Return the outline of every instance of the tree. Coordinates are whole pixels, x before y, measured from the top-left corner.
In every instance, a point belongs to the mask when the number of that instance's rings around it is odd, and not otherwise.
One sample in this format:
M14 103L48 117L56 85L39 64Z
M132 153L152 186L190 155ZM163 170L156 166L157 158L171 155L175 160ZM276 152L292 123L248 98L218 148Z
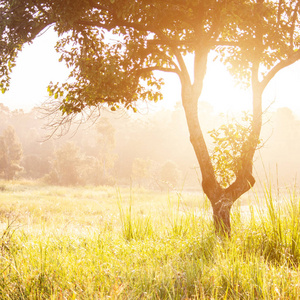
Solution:
M22 146L17 137L14 128L10 125L3 133L0 139L0 174L4 179L9 180L13 179L16 174L22 170L20 163L22 156Z
M101 118L96 125L97 143L96 141L98 155L97 156L100 163L101 169L97 172L101 171L101 179L102 177L101 183L112 183L113 179L110 173L114 166L117 157L113 150L115 145L115 130L114 128L107 118Z
M1 24L1 88L4 93L9 85L9 73L23 44L32 42L36 36L52 24L60 37L55 49L61 54L61 58L71 70L69 80L61 84L50 84L48 88L49 94L53 99L58 101L57 110L63 115L59 125L72 120L75 115L88 109L96 111L100 107L109 107L112 111L123 107L136 111L136 103L140 100L159 101L162 97L160 90L162 82L158 71L176 73L182 86L181 94L191 141L199 163L202 175L202 188L212 204L214 219L217 231L230 234L230 210L234 202L254 185L255 180L252 174L254 153L258 142L262 124L262 96L264 89L277 72L300 59L299 42L299 0L280 1L264 0L140 0L65 0L0 0ZM253 97L253 118L249 135L243 144L240 157L240 168L233 183L224 189L218 182L199 122L198 111L198 100L201 94L207 66L208 56L212 51L227 65L237 79L251 86ZM185 58L186 54L193 54L193 74L189 73Z
M139 184L139 186L148 184L150 186L153 181L153 178L155 178L155 162L149 159L136 158L133 162L132 165L132 176L133 180Z
M24 155L24 157L22 161L22 165L24 169L25 172L22 174L25 178L34 179L40 178L49 173L50 169L50 163L47 158L40 156L42 155L31 154L33 155Z
M68 142L63 145L55 152L55 156L53 162L52 170L48 176L46 176L46 180L51 183L65 185L76 185L81 183L81 168L82 156L79 149L73 142Z
M166 185L169 189L169 187L173 188L178 186L181 175L179 170L177 166L173 161L169 160L168 160L161 166L160 175L160 179L164 185Z

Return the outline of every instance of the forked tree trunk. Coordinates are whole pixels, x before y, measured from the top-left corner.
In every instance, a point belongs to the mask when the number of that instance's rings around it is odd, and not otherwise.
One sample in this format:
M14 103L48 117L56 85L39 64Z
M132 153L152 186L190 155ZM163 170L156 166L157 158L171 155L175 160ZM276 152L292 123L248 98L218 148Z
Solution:
M233 204L238 198L246 192L254 185L255 181L254 177L252 175L252 166L253 158L258 141L261 125L261 110L259 109L261 101L261 93L255 93L254 98L256 97L252 129L250 136L243 146L242 153L242 168L236 176L236 180L226 189L222 188L219 182L217 181L211 160L203 135L199 122L198 115L198 94L193 92L193 87L182 89L182 98L190 135L190 140L193 146L200 168L202 176L202 185L204 193L206 194L211 203L213 210L213 217L216 230L218 234L230 236L231 231L230 216L230 211Z
M253 95L253 119L251 132L248 139L244 144L242 148L241 159L241 169L236 175L236 179L228 188L224 189L217 180L210 156L207 148L199 122L198 111L198 100L201 94L203 86L203 82L206 72L207 58L210 48L206 48L199 44L199 48L195 51L194 68L194 83L192 83L184 61L180 53L175 48L175 53L178 61L181 68L180 77L182 89L182 102L184 109L190 135L190 140L195 152L200 168L202 176L202 186L204 191L211 203L213 210L213 217L217 233L230 236L231 229L230 220L230 211L233 204L237 199L251 188L255 182L252 172L253 157L258 143L262 122L262 116L261 99L263 89L258 81L257 76L253 77L252 85ZM257 74L259 65L255 64L252 69L253 74Z

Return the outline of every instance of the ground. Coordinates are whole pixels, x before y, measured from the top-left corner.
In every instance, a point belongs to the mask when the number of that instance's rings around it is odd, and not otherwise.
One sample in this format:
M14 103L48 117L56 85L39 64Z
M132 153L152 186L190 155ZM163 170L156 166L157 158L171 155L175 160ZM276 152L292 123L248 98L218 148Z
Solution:
M174 192L155 192L142 189L111 187L61 187L47 186L32 182L0 182L0 237L0 299L300 299L300 202L296 193L286 193L278 200L270 191L259 197L253 192L234 207L232 214L233 231L231 239L221 239L215 235L211 218L211 208L201 193Z

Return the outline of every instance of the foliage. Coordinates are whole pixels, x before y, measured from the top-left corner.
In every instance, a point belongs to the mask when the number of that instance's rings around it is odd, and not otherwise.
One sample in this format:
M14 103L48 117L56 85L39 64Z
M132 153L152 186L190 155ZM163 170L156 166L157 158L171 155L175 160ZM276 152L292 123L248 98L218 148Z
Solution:
M155 166L155 162L150 159L135 158L132 164L132 179L140 185L145 185L145 184L153 181L156 176L155 175L155 171L156 167Z
M50 172L50 164L49 159L45 158L40 155L32 154L34 155L26 155L25 157L25 150L24 152L24 156L22 162L22 167L24 168L24 172L22 174L22 178L33 179L43 178L42 177Z
M0 138L0 174L4 179L9 180L13 179L16 174L22 170L20 163L22 156L22 146L19 140L13 127L9 125Z
M188 54L202 49L205 57L207 50L215 50L219 58L225 63L235 76L250 84L253 62L261 64L260 74L265 76L271 68L288 59L294 61L299 58L299 4L297 0L283 1L240 1L232 0L224 2L211 0L207 1L151 1L120 0L114 1L77 0L71 1L1 0L1 24L0 28L1 42L1 88L4 93L9 87L9 75L15 63L17 54L25 43L30 43L45 29L53 25L59 36L56 49L61 55L60 60L65 62L70 69L69 81L61 84L52 82L48 87L49 95L55 99L60 99L60 109L63 114L79 113L86 106L107 106L114 110L120 107L132 108L135 112L135 101L142 100L158 101L163 98L160 89L162 81L153 71L172 72L182 76L182 63L175 61Z
M193 167L196 163L188 138L188 133L184 126L183 111L179 109L173 112L163 111L153 115L139 116L144 119L136 127L136 120L128 117L117 118L110 113L101 117L111 116L109 121L115 129L115 138L117 142L111 153L118 156L114 166L105 172L114 180L103 180L99 159L100 149L97 145L97 136L94 128L89 124L78 129L76 134L72 139L80 148L84 157L81 170L82 177L82 184L94 185L118 182L125 184L130 184L130 178L132 170L132 163L136 157L147 157L155 162L155 179L159 180L161 163L170 160L174 161L184 175L184 188L198 188L199 184L194 175ZM267 142L266 147L261 148L260 152L264 165L270 167L270 173L276 174L276 163L279 170L279 185L286 185L294 182L294 177L300 167L299 153L300 149L299 137L300 133L300 125L296 116L286 108L273 113L269 112L267 117L270 121L263 127L262 139ZM5 124L12 124L14 127L22 145L23 157L21 164L24 170L17 176L28 179L40 178L50 172L50 163L53 159L53 149L58 148L70 138L71 134L58 139L54 139L41 143L45 134L43 130L43 120L36 118L34 111L25 113L19 112L12 112L8 110L6 115L1 113L0 117L4 124L0 125L0 129L6 130ZM226 117L208 113L200 117L205 131L217 124L226 124ZM258 177L262 179L265 175L260 159L256 159L254 165ZM157 183L153 184L153 178L145 179L145 186L149 186L152 181L152 187L158 188ZM244 123L238 115L236 122L247 127L249 123ZM132 177L135 183L139 184L139 177ZM160 145L160 151L156 151L156 145Z
M79 148L75 144L71 142L67 142L55 152L51 173L47 176L46 180L53 184L72 185L80 184L81 179L81 175L80 173L82 157Z
M214 129L208 132L213 140L214 147L212 151L211 156L212 161L216 175L221 184L224 188L228 187L236 178L236 176L241 169L242 165L243 155L243 147L245 147L245 142L248 141L251 130L251 124L252 116L248 113L244 112L241 121L234 119L228 124L222 124L218 129Z
M160 180L164 183L171 187L178 187L181 175L179 170L178 167L175 162L168 160L161 166L160 173Z
M112 176L112 170L114 169L115 163L117 159L117 156L115 152L115 129L107 118L101 118L96 125L96 149L100 167L98 172L101 172L102 179L99 183L108 183L113 181Z
M70 69L70 76L68 81L64 83L51 83L48 88L49 95L55 99L60 99L60 109L63 114L79 113L87 106L107 106L114 110L121 107L130 108L136 111L135 102L139 100L157 101L163 98L160 89L163 82L153 71L164 71L179 74L180 68L176 61L175 56L179 59L178 53L183 56L194 51L205 42L210 41L212 50L219 46L220 40L235 39L238 32L236 22L241 22L238 16L253 6L247 1L239 1L239 6L233 1L222 2L216 1L179 1L172 2L152 1L151 5L146 1L126 1L122 0L114 1L84 1L78 0L65 2L60 0L48 1L23 0L0 1L2 19L0 31L2 44L1 66L3 70L1 80L1 86L4 92L9 87L9 75L11 68L15 63L15 59L23 44L32 42L40 32L46 29L49 25L53 25L60 37L55 48L61 55L60 60L65 62Z
M85 155L79 147L73 142L66 142L55 152L50 173L43 178L50 184L71 185L86 185L90 184L95 185L112 185L115 181L113 177L110 173L114 165L114 155L111 153L99 152L99 157Z
M259 0L257 1L248 1L248 9L237 9L232 13L237 14L239 31L232 27L224 35L224 39L233 41L238 44L238 48L222 46L216 49L219 54L221 59L227 66L232 75L244 85L249 86L252 79L259 80L265 86L274 75L282 68L289 65L288 60L291 64L299 59L300 34L299 11L300 4L298 0L280 1L269 1Z

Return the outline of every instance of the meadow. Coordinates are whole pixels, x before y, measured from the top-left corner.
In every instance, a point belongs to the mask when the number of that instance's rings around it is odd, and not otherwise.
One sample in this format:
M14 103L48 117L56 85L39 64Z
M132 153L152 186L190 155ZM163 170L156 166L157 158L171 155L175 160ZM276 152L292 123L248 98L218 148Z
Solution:
M170 191L162 192L151 191L140 188L98 187L66 187L48 186L32 182L0 182L0 299L300 299L300 198L294 189L280 193L267 186L259 196L253 191L235 204L232 213L232 235L230 239L216 236L213 226L210 206L201 192L195 193Z

